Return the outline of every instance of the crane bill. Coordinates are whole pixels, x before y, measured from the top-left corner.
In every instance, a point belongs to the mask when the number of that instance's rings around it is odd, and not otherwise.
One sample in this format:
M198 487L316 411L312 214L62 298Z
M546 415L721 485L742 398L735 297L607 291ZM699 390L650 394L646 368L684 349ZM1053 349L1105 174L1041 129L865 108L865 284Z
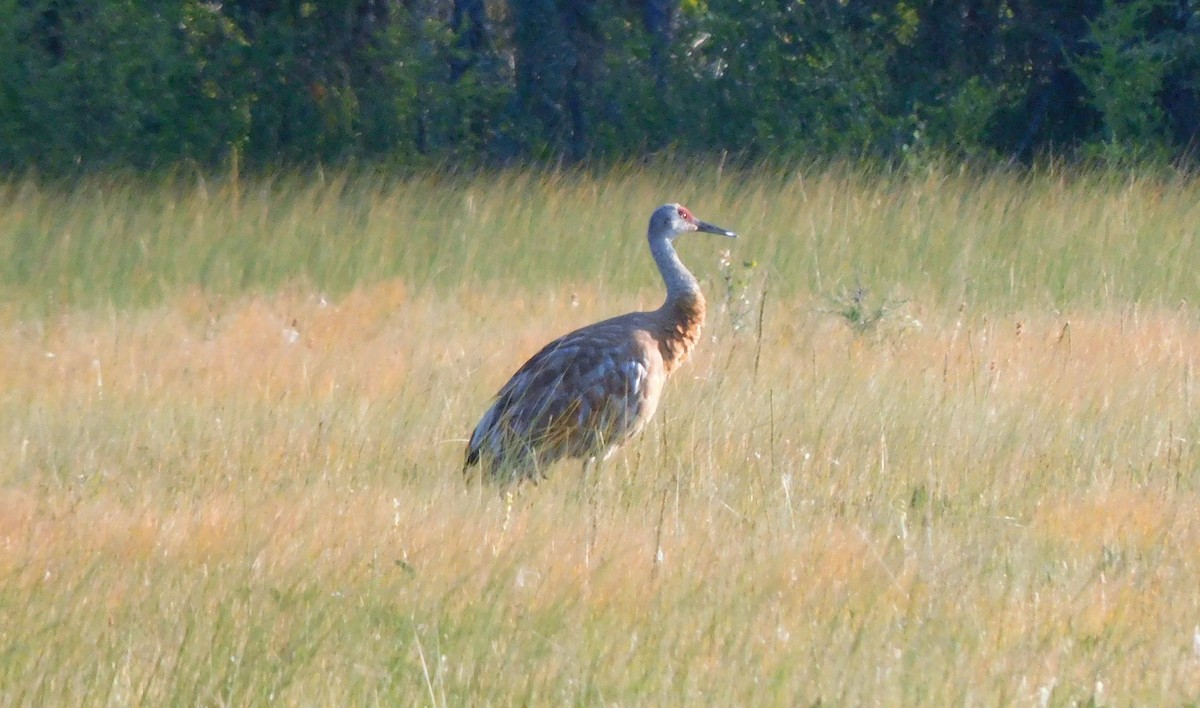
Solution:
M732 238L738 238L736 233L715 225L697 219L696 224L700 232L712 233Z

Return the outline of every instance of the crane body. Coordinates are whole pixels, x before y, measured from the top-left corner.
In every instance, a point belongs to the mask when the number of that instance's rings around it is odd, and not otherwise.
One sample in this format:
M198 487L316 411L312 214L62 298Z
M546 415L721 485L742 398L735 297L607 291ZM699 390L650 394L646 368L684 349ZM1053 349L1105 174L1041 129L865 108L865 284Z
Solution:
M467 447L464 472L481 463L486 477L506 487L511 483L544 478L550 465L561 458L604 459L643 428L656 411L666 380L688 357L699 338L705 315L705 301L695 278L680 262L671 241L685 232L700 231L734 237L735 233L696 219L679 204L665 204L652 214L648 234L649 247L666 285L667 295L663 305L654 311L628 313L578 329L547 344L516 371L498 393L472 433Z

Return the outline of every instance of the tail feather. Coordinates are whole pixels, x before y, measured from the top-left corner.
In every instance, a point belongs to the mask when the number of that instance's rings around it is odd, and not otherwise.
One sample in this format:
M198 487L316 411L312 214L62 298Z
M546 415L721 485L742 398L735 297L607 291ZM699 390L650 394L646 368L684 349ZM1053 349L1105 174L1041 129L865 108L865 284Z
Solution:
M464 475L469 473L469 468L475 465L479 462L480 456L479 448L468 445L466 452L465 459L462 471Z

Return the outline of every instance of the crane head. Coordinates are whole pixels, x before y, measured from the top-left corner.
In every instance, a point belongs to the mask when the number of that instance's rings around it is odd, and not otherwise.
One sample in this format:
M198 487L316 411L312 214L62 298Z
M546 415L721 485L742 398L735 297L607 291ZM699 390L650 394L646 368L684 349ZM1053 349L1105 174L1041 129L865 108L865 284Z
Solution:
M650 221L649 235L651 239L664 237L669 239L673 239L685 233L692 232L701 232L712 233L736 239L736 233L695 218L687 208L677 203L670 203L659 207L652 215Z

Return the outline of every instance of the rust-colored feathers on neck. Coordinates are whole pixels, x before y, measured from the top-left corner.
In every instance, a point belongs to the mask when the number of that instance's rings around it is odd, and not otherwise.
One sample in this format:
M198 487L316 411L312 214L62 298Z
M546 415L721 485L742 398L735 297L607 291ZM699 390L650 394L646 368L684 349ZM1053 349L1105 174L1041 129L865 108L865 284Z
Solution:
M652 313L656 325L654 335L659 347L667 375L671 374L688 359L690 352L700 338L706 312L706 304L702 294L698 291L669 299L656 311Z

